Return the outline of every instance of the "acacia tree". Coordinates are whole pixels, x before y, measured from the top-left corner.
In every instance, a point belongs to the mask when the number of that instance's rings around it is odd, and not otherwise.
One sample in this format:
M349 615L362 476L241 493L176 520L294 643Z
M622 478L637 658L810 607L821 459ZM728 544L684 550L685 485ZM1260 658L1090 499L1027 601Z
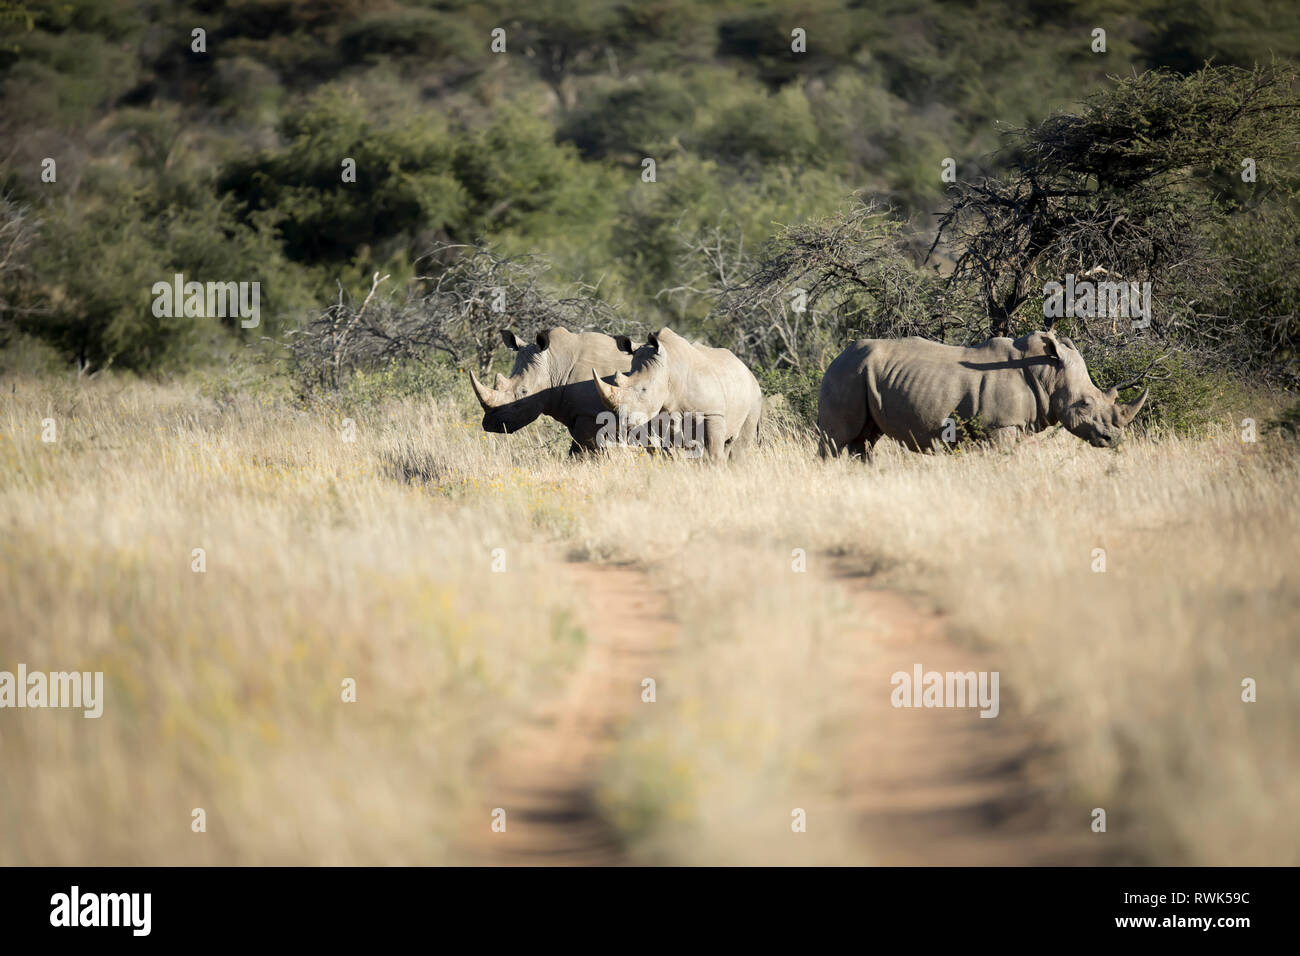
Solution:
M15 328L19 317L41 311L37 308L25 304L30 295L28 287L31 283L31 258L40 225L27 208L0 194L0 345L8 332Z
M717 227L679 238L684 250L681 266L693 272L689 282L663 293L670 296L705 296L713 302L707 322L719 329L728 346L749 363L770 368L820 367L849 338L919 335L944 340L956 329L968 332L976 315L957 290L951 290L933 273L920 269L911 251L906 225L876 201L858 198L846 208L829 217L784 228L753 257L746 255L743 243Z
M615 311L584 284L557 296L544 288L545 262L530 256L502 256L485 247L442 244L417 263L429 271L393 294L382 288L388 277L375 273L369 293L359 305L347 298L340 285L338 300L289 335L288 346L303 390L338 389L355 370L381 368L393 362L427 362L438 352L457 365L486 372L507 327L531 339L535 332L562 324L574 331L624 329Z
M1249 70L1210 67L1187 77L1156 71L1116 81L1113 87L1086 100L1080 113L1057 114L1033 127L1013 131L1000 160L1004 171L955 184L928 252L916 253L913 235L886 210L868 201L821 220L786 228L751 260L715 235L693 236L686 244L696 277L673 293L704 294L713 298L710 320L728 330L731 348L760 365L797 367L820 362L828 345L841 349L848 338L914 335L965 344L1051 325L1043 310L1043 286L1071 274L1094 281L1150 283L1151 322L1140 338L1104 310L1063 320L1069 334L1088 344L1093 357L1132 384L1150 375L1175 349L1240 371L1293 360L1300 351L1300 323L1295 317L1296 197L1292 159L1300 142L1295 72L1275 65ZM801 288L806 312L790 308ZM1255 183L1241 181L1247 167L1254 170Z
M1209 67L1185 77L1158 70L1117 80L1112 88L1088 98L1080 112L1058 114L1031 128L1015 130L1005 156L1011 171L954 184L931 251L945 249L955 260L948 282L976 287L992 334L1011 334L1023 307L1033 303L1020 324L1039 325L1036 300L1045 281L1060 281L1065 274L1099 274L1151 284L1154 333L1171 338L1195 313L1196 302L1222 292L1226 262L1214 239L1241 202L1224 185L1249 165L1261 186L1281 182L1300 142L1300 117L1293 70L1272 65L1248 69Z

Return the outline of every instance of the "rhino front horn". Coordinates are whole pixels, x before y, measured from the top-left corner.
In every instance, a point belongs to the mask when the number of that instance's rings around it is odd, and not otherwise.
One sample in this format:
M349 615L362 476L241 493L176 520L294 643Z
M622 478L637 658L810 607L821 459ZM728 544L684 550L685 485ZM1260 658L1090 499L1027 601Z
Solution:
M607 409L613 412L617 412L619 403L618 392L617 386L611 385L603 382L596 370L593 367L592 372L593 380L603 403Z
M1143 393L1134 401L1120 406L1121 425L1128 425L1136 416L1143 406L1149 395L1149 389L1144 389Z
M469 375L474 392L480 403L485 410L490 410L506 403L505 398L496 390L483 385L477 378L471 369Z

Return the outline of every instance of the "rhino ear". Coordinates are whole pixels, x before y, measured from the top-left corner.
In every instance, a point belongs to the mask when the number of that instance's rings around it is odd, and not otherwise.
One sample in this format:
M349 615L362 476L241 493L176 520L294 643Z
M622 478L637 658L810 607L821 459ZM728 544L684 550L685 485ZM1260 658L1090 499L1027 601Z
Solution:
M1113 403L1117 400L1119 392L1117 388L1112 387L1105 392L1105 396Z
M614 336L618 350L630 354L634 352L631 340L628 336L624 335Z
M1055 336L1050 333L1044 333L1042 337L1042 343L1046 355L1054 360L1058 363L1063 364L1063 360L1058 347L1059 344Z
M501 337L504 344L512 350L517 351L522 347L514 332L506 328L501 331Z
M550 337L550 331L540 331L536 337L536 343L539 350L544 351L549 347Z

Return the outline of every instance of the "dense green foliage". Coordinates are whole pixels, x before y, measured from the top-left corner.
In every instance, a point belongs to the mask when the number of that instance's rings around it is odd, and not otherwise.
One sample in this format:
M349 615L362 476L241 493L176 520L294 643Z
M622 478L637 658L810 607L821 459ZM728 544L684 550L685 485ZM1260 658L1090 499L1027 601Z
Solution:
M1089 95L1115 88L1109 79L1161 68L1191 75L1207 61L1238 67L1300 59L1300 8L1286 0L1021 2L802 0L792 3L583 0L470 0L151 2L128 0L0 0L0 209L14 221L0 278L0 339L34 335L82 366L153 369L224 360L233 344L278 339L340 296L359 301L378 271L395 291L417 281L421 256L438 244L481 243L505 255L531 253L547 260L556 291L584 281L635 329L668 324L728 346L751 335L717 310L716 289L740 282L771 237L809 235L856 192L878 202L900 226L892 248L918 272L909 308L955 326L967 320L921 263L948 196L940 165L951 157L962 181L1005 173L1036 149L1072 175L1105 179L1106 141L1163 169L1195 149L1221 150L1225 143L1132 128L1153 114L1095 111L1051 142L1029 138L1022 153L1001 151L1007 130L1033 127L1054 114L1078 115ZM1230 180L1234 160L1205 191L1234 204L1232 219L1213 241L1237 265L1209 310L1288 348L1296 313L1296 209L1268 183L1248 190ZM247 330L236 320L152 315L150 286L177 273L198 281L260 281L263 322ZM804 380L840 332L833 326L799 355L770 334L748 356L773 371L799 366L789 398L803 412ZM845 323L901 286L892 271L876 268L879 285L844 299ZM806 32L807 53L790 49L795 29ZM57 181L42 181L45 159L57 162ZM1106 53L1092 50L1097 27L1106 29ZM1170 99L1163 114L1178 119L1187 105ZM504 30L505 53L491 49L495 29ZM655 160L655 182L642 179L645 158ZM1071 153L1071 135L1096 147ZM346 160L355 162L355 182L342 176Z

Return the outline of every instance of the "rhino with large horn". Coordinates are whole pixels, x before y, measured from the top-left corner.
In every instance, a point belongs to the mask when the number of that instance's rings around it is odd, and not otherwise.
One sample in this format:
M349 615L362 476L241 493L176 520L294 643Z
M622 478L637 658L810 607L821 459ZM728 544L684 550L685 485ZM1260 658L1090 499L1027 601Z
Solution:
M561 326L539 333L533 343L524 343L510 330L502 330L502 341L517 354L511 376L497 375L494 386L487 386L471 371L469 375L473 390L484 411L482 426L485 431L510 434L526 426L545 413L568 428L573 440L570 454L596 451L597 419L606 409L590 377L592 367L607 375L631 370L631 356L619 348L612 336L599 333L572 333Z
M688 438L688 442L699 441L705 455L713 460L734 455L758 443L762 401L761 390L752 372L729 350L691 342L666 327L648 336L646 344L634 351L625 338L619 337L620 347L633 352L631 372L615 375L611 384L593 370L592 379L606 408L617 414L630 428L639 428L664 413L673 423L674 432L685 424L693 428L699 422L704 433Z
M966 349L920 338L860 340L847 347L827 368L820 387L818 416L822 457L847 451L862 457L884 435L920 452L953 438L955 422L978 422L987 437L1000 442L1057 424L1096 447L1113 447L1147 400L1147 391L1130 403L1120 403L1115 388L1104 392L1093 384L1084 360L1071 341L1049 332L1036 332L1017 339L999 337Z

